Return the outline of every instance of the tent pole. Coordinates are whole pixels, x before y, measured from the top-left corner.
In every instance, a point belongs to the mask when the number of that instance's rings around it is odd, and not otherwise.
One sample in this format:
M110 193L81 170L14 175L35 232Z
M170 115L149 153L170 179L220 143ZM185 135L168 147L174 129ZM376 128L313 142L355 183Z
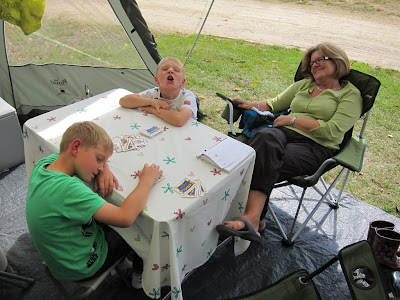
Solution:
M190 57L192 50L193 50L196 43L204 26L210 12L214 2L214 0L212 0L212 1L205 17L200 29L192 46L188 54L184 63L185 66L187 62Z

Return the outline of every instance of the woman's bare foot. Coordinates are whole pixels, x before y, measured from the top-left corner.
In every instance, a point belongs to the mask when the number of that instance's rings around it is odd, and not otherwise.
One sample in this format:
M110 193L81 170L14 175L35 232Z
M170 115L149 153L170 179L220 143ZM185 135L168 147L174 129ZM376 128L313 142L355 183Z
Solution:
M259 221L259 225L258 232L260 232L260 233L264 231L266 227L266 223L264 219Z
M239 220L234 220L236 221L225 221L224 224L225 225L235 230L241 230L246 228L246 226L243 221ZM260 225L262 221L256 220L245 215L240 216L242 217L248 221L252 226L255 231L258 232L259 228ZM265 228L265 223L264 226Z

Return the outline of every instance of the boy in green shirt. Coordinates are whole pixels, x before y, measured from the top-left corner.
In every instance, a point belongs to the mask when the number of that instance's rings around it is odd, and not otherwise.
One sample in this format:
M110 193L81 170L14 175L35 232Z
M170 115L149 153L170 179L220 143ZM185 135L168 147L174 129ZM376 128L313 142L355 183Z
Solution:
M104 129L92 122L73 123L64 133L60 145L60 153L53 154L38 161L31 175L29 183L26 204L26 218L31 240L41 257L46 263L55 278L62 280L78 281L99 275L118 259L126 255L132 250L122 238L106 224L118 227L129 227L144 208L150 191L154 183L163 174L159 166L146 164L140 174L140 182L119 207L107 202L84 183L94 181L95 192L100 188L103 197L110 195L114 186L119 184L107 165L107 160L113 152L113 143Z

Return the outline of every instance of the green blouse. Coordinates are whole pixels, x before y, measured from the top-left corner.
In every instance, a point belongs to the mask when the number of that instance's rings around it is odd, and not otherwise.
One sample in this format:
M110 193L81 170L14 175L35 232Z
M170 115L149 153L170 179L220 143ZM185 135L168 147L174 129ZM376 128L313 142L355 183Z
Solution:
M308 133L293 127L287 127L305 136L326 147L337 150L343 139L346 132L351 129L360 117L362 110L362 100L360 92L351 82L345 81L341 81L342 89L336 91L329 89L325 90L313 99L310 95L316 85L315 82L309 79L304 79L294 83L283 92L276 97L266 101L274 113L291 108L291 116L315 120L319 121L319 126L313 129Z

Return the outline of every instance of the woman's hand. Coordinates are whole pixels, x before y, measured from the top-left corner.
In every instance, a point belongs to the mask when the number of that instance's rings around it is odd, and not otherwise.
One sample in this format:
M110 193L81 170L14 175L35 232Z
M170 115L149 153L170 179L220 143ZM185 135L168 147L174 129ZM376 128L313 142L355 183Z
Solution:
M274 120L274 127L289 126L291 126L310 134L312 129L316 128L320 126L319 122L316 120L309 119L303 118L297 118L293 120L294 117L291 115L281 115ZM292 119L293 123L291 124Z
M274 120L273 125L275 127L289 126L291 121L293 117L294 116L286 115L280 115Z
M232 101L236 103L238 106L238 107L249 110L254 107L260 108L258 107L258 102L247 101L243 99L237 98L233 98Z

